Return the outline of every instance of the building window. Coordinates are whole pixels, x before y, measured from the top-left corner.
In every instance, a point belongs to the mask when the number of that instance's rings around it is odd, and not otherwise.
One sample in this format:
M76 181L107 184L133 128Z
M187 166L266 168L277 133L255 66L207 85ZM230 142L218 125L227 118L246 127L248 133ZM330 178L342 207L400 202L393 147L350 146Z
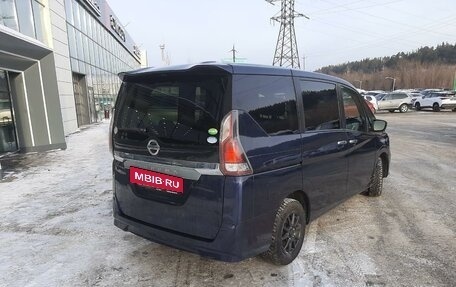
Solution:
M65 0L65 6L66 16L67 22L68 22L72 25L74 25L73 15L72 6L71 0Z
M39 1L34 0L36 1L32 1L32 5L34 18L35 27L36 39L44 43L48 43L48 39L46 31L44 10L45 6Z
M17 31L19 30L16 11L15 5L15 1L13 0L4 0L0 1L0 24L15 30Z
M74 23L75 28L80 29L80 23L79 6L78 8L79 4L74 0L72 0L72 7Z
M16 5L20 32L26 35L31 37L36 38L35 31L34 23L33 19L32 6L30 1L16 1Z

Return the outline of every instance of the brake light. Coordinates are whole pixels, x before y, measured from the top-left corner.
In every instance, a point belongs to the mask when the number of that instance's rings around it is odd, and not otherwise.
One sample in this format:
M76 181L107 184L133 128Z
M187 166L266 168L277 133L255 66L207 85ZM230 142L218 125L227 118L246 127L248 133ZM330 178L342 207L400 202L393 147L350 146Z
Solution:
M234 110L226 115L222 121L222 124L220 138L220 158L221 170L224 175L230 175L235 176L252 174L252 169L239 139L238 124L238 111Z
M113 154L113 129L114 117L115 109L112 109L112 113L110 121L109 130L109 142L108 144L110 153Z

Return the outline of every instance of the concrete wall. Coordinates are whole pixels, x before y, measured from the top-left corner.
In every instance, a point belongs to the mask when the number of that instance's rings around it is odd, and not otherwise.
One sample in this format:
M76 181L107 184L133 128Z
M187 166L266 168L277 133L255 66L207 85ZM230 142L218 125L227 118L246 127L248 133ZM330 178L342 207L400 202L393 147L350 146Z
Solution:
M56 81L56 76L54 68L54 55L51 53L35 63L23 72L10 72L10 78L12 97L14 108L18 141L21 152L41 151L58 148L62 149L66 148L59 98Z
M10 73L10 78L12 97L13 104L14 108L15 120L18 141L19 147L26 146L30 147L34 146L33 134L32 127L32 121L29 114L29 106L27 102L26 92L26 88L24 85L24 78L23 73Z
M77 130L78 129L72 79L72 75L70 63L68 41L67 29L65 17L65 13L64 0L49 0L49 5L51 22L52 42L54 53L55 69L57 77L57 82L64 133L67 135Z

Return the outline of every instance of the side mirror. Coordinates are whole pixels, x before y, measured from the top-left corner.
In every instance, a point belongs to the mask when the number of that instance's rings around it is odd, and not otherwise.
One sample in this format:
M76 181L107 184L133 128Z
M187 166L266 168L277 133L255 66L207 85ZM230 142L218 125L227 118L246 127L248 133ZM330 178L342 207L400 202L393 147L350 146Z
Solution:
M424 96L420 97L423 99L426 97Z
M376 119L373 123L373 128L374 132L382 132L386 129L387 125L387 122L383 120Z

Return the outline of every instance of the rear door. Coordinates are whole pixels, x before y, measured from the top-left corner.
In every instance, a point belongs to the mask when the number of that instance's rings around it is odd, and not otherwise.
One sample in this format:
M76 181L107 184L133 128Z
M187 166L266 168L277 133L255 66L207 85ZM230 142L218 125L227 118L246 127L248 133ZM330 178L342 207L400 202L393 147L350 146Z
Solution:
M347 185L348 195L357 194L366 190L372 174L376 157L377 146L375 133L370 132L373 116L368 108L361 99L357 92L350 88L345 86L341 86L341 92L344 109L344 127L347 134L348 142L348 152L347 154L349 170L348 181Z
M323 82L307 79L297 79L296 83L302 103L303 118L302 145L302 167L304 191L308 194L311 203L312 217L317 216L336 205L346 197L346 193L348 170L348 161L346 157L348 140L346 132L341 127L341 120L336 84L328 82Z
M393 109L398 107L395 107L393 102L392 95L393 94L386 94L378 103L379 109Z
M221 224L224 183L224 178L218 170L219 156L218 137L225 101L229 96L230 76L221 71L213 69L209 71L190 71L174 73L138 75L125 79L120 91L117 104L113 131L115 195L122 214L153 226L208 239L215 238Z
M405 100L409 97L405 94L397 93L391 95L392 99L392 108L398 109L397 108L403 103L408 101Z

